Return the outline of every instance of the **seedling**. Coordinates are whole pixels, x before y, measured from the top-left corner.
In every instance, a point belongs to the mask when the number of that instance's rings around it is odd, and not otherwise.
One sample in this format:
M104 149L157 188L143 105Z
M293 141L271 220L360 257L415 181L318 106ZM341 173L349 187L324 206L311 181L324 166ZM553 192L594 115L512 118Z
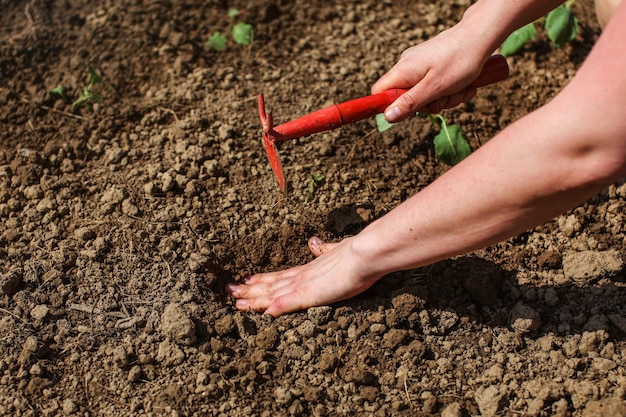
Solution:
M452 166L458 163L467 157L471 153L471 149L463 134L461 127L458 125L448 125L446 120L441 114L429 115L428 116L432 123L440 128L440 132L435 136L434 140L435 152L440 160L445 163Z
M82 95L78 99L72 103L72 107L78 107L84 105L89 102L95 102L102 103L103 100L101 96L91 90L97 84L101 82L101 78L96 72L90 64L87 64L87 69L89 73L89 78L88 85L84 87Z
M544 27L551 42L554 47L560 48L575 39L579 31L578 20L573 14L571 6L575 0L570 0L547 14L544 20ZM536 24L540 21L535 21L515 31L505 40L501 46L501 52L505 57L518 53L525 44L536 39L537 35Z
M322 109L280 125L274 126L272 112L267 112L263 94L258 95L258 105L260 118L262 126L262 142L268 157L272 169L282 191L286 192L286 184L284 174L277 151L276 143L338 128L344 125L353 123L376 115L382 112L402 94L408 90L392 89L381 93L359 98ZM506 79L509 73L508 65L505 58L500 55L495 55L487 61L479 76L471 85L477 88Z
M82 95L72 103L72 107L75 108L84 105L89 102L96 102L101 103L103 100L101 96L93 91L92 88L97 84L101 82L101 78L90 64L87 64L87 68L89 75L88 85L83 88ZM64 85L59 85L48 92L52 95L57 96L67 102L69 102Z
M549 38L556 47L562 47L569 42L573 41L576 37L579 31L578 20L572 13L571 6L574 0L571 0L553 10L546 16L545 25Z
M239 22L231 26L230 30L233 41L237 44L248 46L253 42L254 34L252 25L244 22ZM228 40L227 36L221 32L215 31L208 39L205 43L207 47L220 51L224 50L227 46ZM234 7L228 10L228 18L233 19L239 15L240 11Z
M422 118L428 118L434 126L440 130L434 139L435 152L439 159L446 164L451 166L456 164L471 154L471 149L463 134L461 127L458 125L449 125L444 117L439 114L427 114L417 113L416 115ZM394 124L387 122L382 113L375 116L378 131L383 132L394 126Z
M308 175L307 182L306 181L307 189L307 194L305 198L305 203L308 203L313 197L316 190L321 183L325 180L325 176L320 173L314 173Z
M218 51L222 51L226 48L227 40L226 36L220 32L216 32L210 37L209 37L205 44L207 46Z
M68 98L65 92L65 89L63 85L58 85L58 86L54 88L49 91L50 94L58 96L65 102L69 102Z
M250 45L253 40L253 30L251 24L240 22L233 26L231 30L233 39L237 44L244 45Z

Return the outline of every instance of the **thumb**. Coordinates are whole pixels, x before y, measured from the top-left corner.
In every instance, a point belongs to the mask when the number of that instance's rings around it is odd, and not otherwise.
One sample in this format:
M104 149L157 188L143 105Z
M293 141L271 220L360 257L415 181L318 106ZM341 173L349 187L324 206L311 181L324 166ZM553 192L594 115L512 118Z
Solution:
M311 252L317 257L331 250L337 243L326 243L322 241L319 237L313 235L308 241L308 246Z
M390 105L384 112L385 119L390 123L397 123L416 113L418 109L427 103L418 103L414 98L410 89L409 91L403 94Z

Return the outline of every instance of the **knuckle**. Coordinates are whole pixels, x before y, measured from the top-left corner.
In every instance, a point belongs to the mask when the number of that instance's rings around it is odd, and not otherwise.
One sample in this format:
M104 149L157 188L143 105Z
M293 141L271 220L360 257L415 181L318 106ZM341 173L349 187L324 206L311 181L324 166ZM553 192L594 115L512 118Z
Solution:
M286 311L287 311L287 301L285 296L280 296L273 300L272 305L272 311L273 311L280 314Z
M248 287L240 284L238 285L230 287L232 288L231 293L232 296L238 298L245 298L246 295L248 291Z
M407 93L402 95L398 100L398 104L401 109L408 111L412 111L417 110L418 106L419 106L417 102L411 94L410 92Z

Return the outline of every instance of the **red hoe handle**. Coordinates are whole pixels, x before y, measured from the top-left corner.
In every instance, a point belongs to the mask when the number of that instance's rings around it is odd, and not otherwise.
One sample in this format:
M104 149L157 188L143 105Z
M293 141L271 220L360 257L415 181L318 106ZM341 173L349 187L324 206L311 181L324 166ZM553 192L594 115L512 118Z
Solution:
M258 95L258 105L263 131L263 143L273 171L283 192L285 191L285 182L284 175L276 147L276 143L321 132L330 130L368 118L372 117L382 112L400 96L408 90L401 89L391 89L378 94L363 97L330 106L277 126L273 126L272 114L266 112L263 94ZM500 55L494 55L488 59L477 79L471 85L477 88L498 82L508 78L509 70L506 59Z

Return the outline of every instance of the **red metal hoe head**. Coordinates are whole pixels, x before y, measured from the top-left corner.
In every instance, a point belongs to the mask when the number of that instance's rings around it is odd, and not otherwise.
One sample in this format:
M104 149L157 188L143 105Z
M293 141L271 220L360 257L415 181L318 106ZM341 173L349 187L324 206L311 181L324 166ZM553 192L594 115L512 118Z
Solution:
M282 191L286 192L286 186L285 179L281 163L278 154L276 146L276 141L273 135L273 119L271 111L267 114L264 99L263 93L258 96L258 103L259 113L263 130L262 135L262 139L263 145L270 163L270 165Z

